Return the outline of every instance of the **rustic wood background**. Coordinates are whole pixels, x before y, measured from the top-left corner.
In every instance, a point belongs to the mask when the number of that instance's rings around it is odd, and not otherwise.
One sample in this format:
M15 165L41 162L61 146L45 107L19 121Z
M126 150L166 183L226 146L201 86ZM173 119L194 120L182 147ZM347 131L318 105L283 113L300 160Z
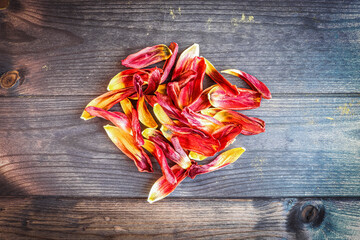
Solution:
M360 129L359 112L360 104L360 1L249 1L136 1L10 0L9 7L0 11L0 75L9 71L18 70L21 78L13 88L0 90L0 239L194 239L360 239L360 233ZM250 116L260 117L267 122L267 131L260 135L239 137L234 146L244 146L247 150L237 162L220 171L185 180L170 197L150 206L145 200L152 183L161 175L159 171L152 174L139 173L133 165L107 138L102 128L106 121L95 119L85 122L79 119L83 108L94 97L104 92L111 77L123 69L120 60L143 47L176 41L181 51L195 42L200 44L200 52L219 69L236 68L251 73L267 84L273 95L270 101L264 100L261 108L245 112ZM234 84L241 85L236 78L229 78Z

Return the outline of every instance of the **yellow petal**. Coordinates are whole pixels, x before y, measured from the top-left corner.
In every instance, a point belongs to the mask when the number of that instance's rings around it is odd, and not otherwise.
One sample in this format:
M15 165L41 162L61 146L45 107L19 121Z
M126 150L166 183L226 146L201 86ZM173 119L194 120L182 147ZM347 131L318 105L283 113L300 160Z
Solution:
M120 101L120 104L122 108L124 113L128 116L131 116L132 111L133 107L132 103L131 102L128 98L123 99L125 100Z
M144 124L146 126L150 128L157 128L158 126L156 122L149 111L146 105L144 96L142 96L138 98L137 108L140 122Z
M190 150L189 157L190 158L194 160L201 161L207 158L207 156L202 155L198 153L191 151Z
M157 119L158 119L161 124L165 124L174 125L173 121L170 119L161 106L157 103L156 103L153 108L153 111Z

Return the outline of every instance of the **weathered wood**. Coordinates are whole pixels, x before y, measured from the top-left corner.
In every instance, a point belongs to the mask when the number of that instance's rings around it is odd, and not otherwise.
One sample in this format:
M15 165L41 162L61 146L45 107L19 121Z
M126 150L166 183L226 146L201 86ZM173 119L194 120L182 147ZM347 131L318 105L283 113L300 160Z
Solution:
M118 62L131 53L147 46L162 43L179 42L181 51L196 41L201 47L201 54L210 59L219 69L239 68L256 76L267 84L273 93L355 93L359 91L359 73L360 65L358 36L360 35L359 20L360 4L356 1L299 1L229 1L225 2L211 1L198 2L194 1L171 2L141 1L90 1L12 0L8 9L0 11L0 73L18 69L23 77L20 87L8 90L0 89L0 95L95 95L104 91L110 78L123 69ZM235 82L235 78L230 79Z
M151 205L139 199L96 198L55 198L51 197L39 198L19 198L7 197L0 199L0 238L5 239L199 239L302 239L356 239L360 233L360 228L358 224L360 220L360 201L356 200L285 199L240 199L234 200L212 199L189 199L165 200ZM311 203L322 212L312 222L304 223L301 219L302 209Z
M271 101L263 101L261 109L242 111L250 116L260 117L267 122L267 132L254 136L239 136L234 146L244 146L247 150L237 162L219 171L198 176L195 180L186 179L171 196L180 197L262 197L311 196L359 196L360 191L359 130L359 113L360 103L358 97L319 97L305 96L279 97L275 95ZM138 172L132 161L120 152L111 142L101 127L109 122L99 119L84 121L79 118L83 108L91 98L86 96L82 97L59 97L36 97L2 97L0 107L0 174L1 178L0 195L25 195L110 196L133 197L146 197L152 184L160 175L159 168L152 174Z

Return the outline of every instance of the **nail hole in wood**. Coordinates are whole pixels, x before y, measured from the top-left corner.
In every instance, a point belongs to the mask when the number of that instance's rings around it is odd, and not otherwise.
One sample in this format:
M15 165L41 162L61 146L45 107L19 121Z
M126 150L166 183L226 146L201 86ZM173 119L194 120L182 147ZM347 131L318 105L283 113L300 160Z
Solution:
M9 5L10 0L0 0L0 10L6 9Z
M18 71L10 71L8 72L3 74L0 79L0 86L7 89L12 87L17 83L20 78L19 73Z

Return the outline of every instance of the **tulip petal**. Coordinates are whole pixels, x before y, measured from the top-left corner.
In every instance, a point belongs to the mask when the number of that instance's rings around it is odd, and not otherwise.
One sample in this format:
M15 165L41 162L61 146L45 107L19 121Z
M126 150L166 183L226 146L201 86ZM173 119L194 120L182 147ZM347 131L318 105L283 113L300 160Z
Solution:
M223 73L227 73L238 77L245 81L252 89L258 91L264 99L271 99L272 97L270 92L266 85L255 77L247 73L240 70L232 69L228 69L221 72Z
M221 108L225 109L238 110L242 110L253 109L259 107L261 102L261 95L257 92L249 89L239 88L238 89L239 94L236 96L231 96L227 94L224 90L217 86L216 85L209 93L209 100L212 106Z
M187 155L182 154L182 152L178 153L174 148L164 137L161 132L155 129L148 128L143 131L143 136L153 142L157 144L163 151L166 157L167 158L180 166L185 169L189 168L191 166L191 162Z
M149 74L146 70L136 69L129 69L121 72L114 76L110 81L107 88L108 91L121 89L124 88L133 86L133 78L134 74L136 74L140 75L140 77L146 81L148 80Z
M181 113L183 117L187 119L189 125L210 135L215 129L220 127L224 125L219 121L214 118L200 113L196 113L188 108L187 107L183 109L182 113Z
M195 101L201 94L203 90L203 81L205 74L206 66L204 58L196 57L195 57L192 64L193 64L192 69L193 70L197 73L196 77L191 81L186 84L181 90L179 96L179 101L181 108L185 107L189 105Z
M167 86L167 93L169 97L172 101L174 103L175 107L179 109L181 108L181 104L179 100L180 88L178 82L169 82Z
M242 131L242 127L238 125L234 124L231 124L224 126L216 130L215 131L212 136L216 139L218 139L220 143L220 147L219 147L218 151L221 151L227 147L231 144L237 139L235 139Z
M145 91L144 90L144 94L152 94L157 90L160 83L161 77L161 73L159 68L155 68L155 69L150 75L148 81L148 85Z
M262 120L257 118L251 117L249 117L243 114L234 111L228 110L222 110L214 115L214 118L218 120L223 123L234 123L242 126L242 130L241 133L245 135L253 135L261 133L265 131L265 122Z
M147 47L143 49L136 53L130 55L125 59L121 61L124 66L131 68L142 68L156 63L169 58L172 54L171 50L165 45L163 44L159 44L161 45L156 45L151 47Z
M179 75L179 76L172 80L174 82L178 82L180 88L183 88L188 83L193 80L194 80L197 75L197 72L193 70L187 70Z
M132 124L133 135L135 138L135 142L136 140L137 145L142 146L144 143L144 139L142 138L141 129L141 128L137 112L135 109L132 109L132 120L131 124Z
M206 108L208 109L204 109L200 111L203 115L205 115L213 117L215 116L215 114L223 110L220 108Z
M199 45L197 44L193 44L193 45L183 51L181 55L180 55L173 72L172 79L173 80L179 76L182 73L192 68L192 62L194 58L199 56Z
M171 170L169 166L165 156L163 152L159 146L157 144L145 139L144 142L143 148L144 148L149 152L152 154L159 164L161 168L163 175L170 184L176 184L177 181L175 176Z
M128 133L132 133L131 124L128 118L124 113L118 112L111 112L104 110L100 108L90 106L85 109L90 115L96 117L100 117L107 120L111 121L113 124L122 129Z
M85 107L89 107L92 106L97 107L106 110L110 109L112 106L126 98L131 96L131 95L135 94L133 87L129 87L131 88L126 88L112 91L105 93L94 99ZM87 120L93 118L86 110L84 110L81 116L82 119Z
M200 154L190 151L189 156L189 158L197 161L201 161L206 159L207 157L208 156L204 156Z
M132 110L134 109L132 104L130 100L127 98L126 98L121 101L120 102L121 107L126 116L130 119L132 118Z
M177 180L177 184L172 184L169 182L167 180L164 176L160 177L154 184L151 189L148 198L147 202L152 203L158 201L164 198L174 191L177 186L188 176L188 170L184 169L177 165L174 165L171 169L175 176Z
M139 117L140 122L144 124L146 126L150 128L157 128L158 125L152 116L147 107L145 101L145 99L144 95L140 97L139 98L137 104L137 109Z
M154 114L161 124L174 125L174 122L170 119L161 106L157 103L153 106L153 110Z
M196 112L209 108L211 105L210 100L209 102L208 94L214 86L212 86L202 91L201 95L194 101L188 106L188 108L195 112Z
M137 146L136 141L135 143L134 137L120 128L109 125L107 125L103 127L106 131L109 137L118 148L126 155L133 160L135 164L140 172L153 172L152 165L149 157L148 156L141 147Z
M163 74L162 74L160 83L163 83L167 78L175 62L177 56L178 50L178 44L174 42L172 42L171 44L170 42L169 48L172 52L172 53L171 57L167 59L164 65L163 70Z
M214 81L229 95L234 96L238 95L238 91L235 85L233 85L219 73L211 63L206 59L205 58L206 66L206 74Z
M224 167L234 162L245 152L245 148L237 148L231 149L222 153L218 156L212 161L209 164L205 165L199 165L193 164L190 169L189 174L189 176L193 179L198 175L214 171Z
M181 111L175 106L169 96L164 95L159 93L156 94L158 102L164 110L167 115L171 118L177 119L182 122L187 123L187 120L181 115Z

